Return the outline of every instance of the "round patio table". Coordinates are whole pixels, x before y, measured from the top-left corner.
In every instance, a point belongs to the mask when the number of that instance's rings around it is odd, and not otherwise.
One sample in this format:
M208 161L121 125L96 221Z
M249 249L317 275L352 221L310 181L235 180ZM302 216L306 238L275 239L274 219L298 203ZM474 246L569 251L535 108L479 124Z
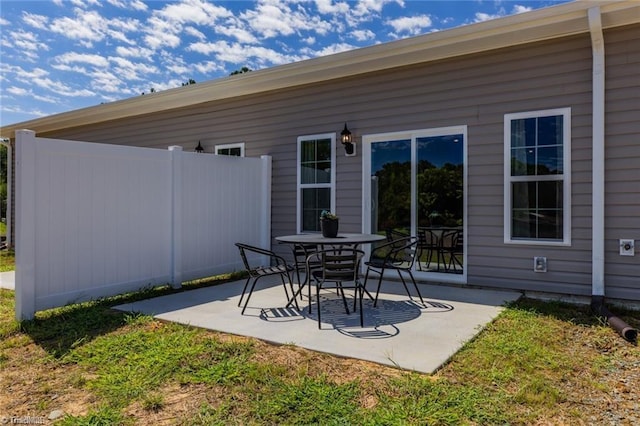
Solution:
M349 233L340 233L334 238L325 237L320 233L311 233L309 234L300 234L280 236L275 238L279 242L291 244L299 244L318 245L322 246L329 245L350 245L356 248L359 244L372 243L379 241L386 240L385 236L377 234ZM288 308L300 294L304 286L309 286L311 281L307 272L305 280L295 293L287 305ZM367 290L363 290L373 299ZM309 305L309 312L311 309L311 305Z
M381 241L387 238L383 235L375 234L353 233L340 233L334 238L329 238L325 237L320 233L311 233L307 234L298 234L281 236L274 238L280 242L294 244L336 245L356 245Z

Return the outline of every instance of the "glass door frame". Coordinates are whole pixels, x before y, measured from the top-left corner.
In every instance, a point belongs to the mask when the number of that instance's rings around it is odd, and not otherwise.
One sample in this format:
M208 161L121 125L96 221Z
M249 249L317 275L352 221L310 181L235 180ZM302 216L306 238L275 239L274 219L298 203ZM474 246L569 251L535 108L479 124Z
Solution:
M397 140L411 140L411 192L412 196L411 203L411 235L417 235L417 201L415 196L417 184L417 138L433 137L459 134L463 135L463 231L464 238L463 257L463 274L452 274L414 270L415 279L436 282L445 282L463 284L467 284L468 262L468 219L467 214L468 184L467 125L445 127L362 135L362 141L363 172L362 179L362 233L371 233L371 215L372 209L371 186L371 148L373 143Z

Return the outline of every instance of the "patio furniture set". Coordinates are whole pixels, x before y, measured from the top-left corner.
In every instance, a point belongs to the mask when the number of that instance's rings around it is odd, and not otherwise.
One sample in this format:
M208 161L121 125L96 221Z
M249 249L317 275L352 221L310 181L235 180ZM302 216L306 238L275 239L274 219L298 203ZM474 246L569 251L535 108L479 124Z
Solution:
M322 325L321 292L328 289L334 290L342 300L346 314L359 311L360 319L360 326L364 328L363 300L365 296L373 301L373 307L377 306L384 271L396 270L406 292L413 299L404 275L410 278L422 306L425 304L412 272L417 255L419 238L410 236L388 234L385 236L374 234L340 234L335 238L324 237L320 234L301 234L284 236L275 238L281 243L291 245L293 260L289 262L283 257L270 250L236 242L248 275L238 304L244 314L257 283L261 278L269 276L279 276L284 289L288 308L293 306L300 312L298 299L303 300L303 291L307 289L308 311L310 314L314 299L317 306L318 328ZM357 248L362 244L380 243L372 249L368 259L364 260L366 271L363 278L360 269L366 252ZM366 288L369 277L377 275L377 285L374 297ZM353 306L351 310L344 289L353 290ZM255 259L266 255L270 262L260 262ZM299 287L296 290L292 277L295 273ZM315 300L312 296L312 288L315 284ZM300 280L302 271L305 280Z

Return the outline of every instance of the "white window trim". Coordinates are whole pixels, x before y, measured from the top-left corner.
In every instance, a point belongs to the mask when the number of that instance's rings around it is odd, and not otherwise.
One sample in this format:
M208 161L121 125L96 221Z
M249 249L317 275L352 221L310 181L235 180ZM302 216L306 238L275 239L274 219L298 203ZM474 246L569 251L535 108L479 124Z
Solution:
M539 246L571 246L571 240L571 116L571 107L505 114L504 119L504 214L504 243L509 244ZM511 176L511 121L517 119L541 117L555 115L563 115L563 172L562 176L563 184L563 240L555 241L531 239L512 239L511 235L512 231L511 203L512 205L511 183L514 181ZM542 177L538 180L544 180L548 178ZM548 179L557 180L553 177Z
M336 140L336 132L331 133L299 136L297 140L296 173L297 177L296 184L296 229L297 233L302 233L301 208L302 199L301 194L303 188L330 188L331 193L330 197L331 211L336 213ZM301 168L300 166L302 141L309 140L315 140L318 139L331 139L331 182L328 184L301 184Z
M240 143L224 144L216 145L215 148L215 153L216 155L220 155L218 150L227 149L240 148L241 152L241 157L245 157L245 144L246 143L242 142Z

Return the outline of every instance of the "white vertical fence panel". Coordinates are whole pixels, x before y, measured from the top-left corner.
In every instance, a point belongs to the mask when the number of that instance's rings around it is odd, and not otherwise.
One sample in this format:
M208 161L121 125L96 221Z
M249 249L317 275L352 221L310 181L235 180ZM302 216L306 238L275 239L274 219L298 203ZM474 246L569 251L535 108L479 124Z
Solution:
M270 166L269 158L246 158L186 153L183 157L181 202L182 230L182 278L186 280L242 269L241 259L234 243L242 242L267 248L270 243L270 238L265 238L265 224L270 222L270 208L264 204L264 192L270 193L270 182L263 182L263 169Z
M177 286L183 281L241 269L240 257L234 243L239 241L264 247L270 245L270 157L244 158L185 153L175 147L168 151L132 147L38 138L31 131L18 131L17 135L16 254L16 318L31 318L35 311L138 289L142 287L171 283Z

